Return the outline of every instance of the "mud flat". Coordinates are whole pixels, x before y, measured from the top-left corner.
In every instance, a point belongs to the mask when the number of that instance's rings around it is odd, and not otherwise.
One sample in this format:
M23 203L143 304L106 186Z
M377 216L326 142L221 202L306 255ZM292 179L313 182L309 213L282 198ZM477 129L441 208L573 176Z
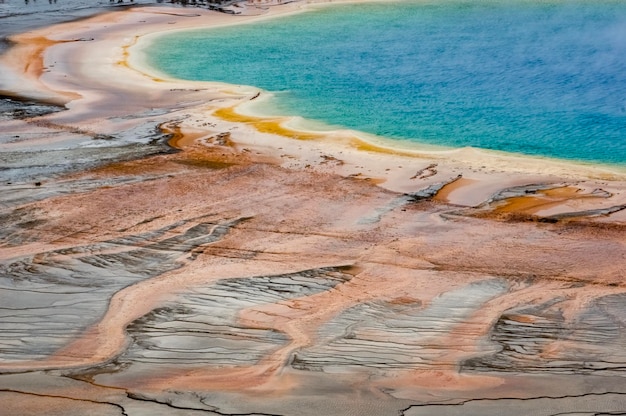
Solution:
M62 111L34 108L32 113L4 113L1 123L0 298L0 397L6 414L97 415L414 415L501 414L504 408L516 414L614 414L626 411L625 355L626 275L626 179L618 168L575 165L465 149L446 152L400 149L365 141L353 132L308 132L295 129L293 120L264 119L245 113L245 102L262 98L254 88L166 79L142 66L138 47L148 34L177 28L238 23L260 17L223 15L196 9L154 7L129 9L14 36L15 45L0 57L2 89L13 96L61 107ZM270 14L297 12L299 4L273 9Z

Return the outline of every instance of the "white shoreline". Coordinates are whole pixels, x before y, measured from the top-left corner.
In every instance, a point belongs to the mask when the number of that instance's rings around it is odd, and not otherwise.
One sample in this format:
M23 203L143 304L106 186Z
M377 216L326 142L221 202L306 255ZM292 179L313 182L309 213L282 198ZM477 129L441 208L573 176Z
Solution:
M255 102L245 101L235 106L237 112L243 115L262 118L282 119L281 125L299 132L327 135L353 136L363 141L392 152L414 153L416 157L428 157L457 159L469 156L473 159L480 160L481 165L489 164L489 159L498 159L497 168L502 169L512 162L516 162L518 168L527 173L536 172L537 165L551 164L551 168L542 172L550 175L581 176L592 178L615 176L616 181L626 179L626 167L615 164L574 160L535 155L529 155L467 146L461 148L392 139L346 128L336 129L317 120L309 120L301 116L268 115L255 109L259 100L272 100L273 94L255 86L229 84L213 81L190 81L174 78L148 65L142 55L144 50L161 37L177 32L210 30L222 27L257 23L264 20L275 19L307 11L313 8L332 6L338 4L353 4L373 2L387 2L387 0L340 0L342 1L294 3L280 6L272 6L271 13L255 16L245 16L246 21L231 21L208 28L204 27L177 28L154 32L138 37L137 42L129 48L130 54L128 61L132 68L149 77L162 79L171 82L188 82L202 84L239 91L245 94L262 94ZM316 124L321 129L313 129Z
M165 123L177 119L181 128L206 132L207 137L220 132L230 132L237 147L263 156L288 169L311 169L340 175L374 179L380 186L395 192L412 193L433 185L450 182L460 176L472 181L463 186L464 192L452 192L447 199L450 203L473 206L490 198L498 191L510 187L533 183L552 184L577 184L584 192L603 187L616 196L614 205L626 203L626 171L603 165L588 165L554 159L543 159L472 148L437 150L384 139L380 141L350 130L334 130L314 133L318 139L302 141L280 135L260 132L251 122L227 121L212 114L215 110L233 107L245 114L249 109L246 105L257 93L268 94L257 88L212 82L185 81L166 77L146 65L140 52L145 43L172 32L210 26L214 28L247 23L303 12L310 7L327 6L335 3L291 3L286 5L273 7L266 14L255 16L230 15L199 9L188 10L175 7L141 7L101 14L85 20L57 25L15 36L15 40L25 47L41 38L56 40L93 39L88 41L58 43L45 48L43 74L25 73L16 78L28 82L12 83L15 93L26 95L33 91L45 92L54 99L66 101L68 110L54 115L49 118L103 133L113 133L120 127L113 119L140 112L163 111L163 116L153 118ZM20 72L20 47L2 56L0 64L15 73ZM283 128L299 128L296 117L271 117ZM437 174L417 180L414 174L433 163L438 164Z

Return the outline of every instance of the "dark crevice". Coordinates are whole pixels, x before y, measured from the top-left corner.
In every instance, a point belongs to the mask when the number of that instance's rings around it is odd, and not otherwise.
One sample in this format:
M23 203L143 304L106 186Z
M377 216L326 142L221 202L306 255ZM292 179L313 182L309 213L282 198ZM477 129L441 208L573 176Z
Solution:
M117 403L80 398L71 397L58 395L44 394L29 392L21 391L12 389L8 389L2 388L0 392L5 392L10 393L27 395L45 398L61 399L84 402L102 405L106 405L115 407L120 410L122 416L129 416L124 407Z
M406 412L414 408L425 407L443 407L462 406L474 402L480 402L482 401L487 402L510 401L529 401L546 399L551 400L556 400L571 399L587 397L599 397L611 395L622 395L626 396L626 392L604 392L602 393L585 393L577 395L547 396L538 396L521 398L517 397L481 398L463 400L456 403L433 403L413 404L405 408L400 410L400 415L405 415ZM619 415L625 413L599 412L595 413L589 412L583 412L600 415L606 414L607 415ZM577 413L583 413L581 410Z
M260 413L256 412L248 413L227 413L223 412L213 409L203 409L191 407L176 405L168 401L163 401L151 398L135 393L128 392L127 394L128 398L139 401L149 402L158 404L166 406L173 409L190 411L195 412L201 412L207 414L212 414L220 416L284 416L279 414L269 413Z
M438 182L416 192L412 193L405 194L409 199L409 203L419 202L426 200L430 200L436 196L442 188L462 178L459 174L457 177L447 180L449 181Z

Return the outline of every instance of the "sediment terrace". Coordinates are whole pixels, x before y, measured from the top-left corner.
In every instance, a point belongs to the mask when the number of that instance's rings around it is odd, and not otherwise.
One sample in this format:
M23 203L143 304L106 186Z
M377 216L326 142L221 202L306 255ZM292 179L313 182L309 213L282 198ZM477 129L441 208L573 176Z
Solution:
M45 94L71 90L84 98L72 99L64 111L5 116L1 157L13 163L2 171L0 254L0 391L4 411L12 414L193 415L338 415L501 414L503 408L516 408L516 414L615 414L626 410L623 343L626 306L625 182L621 172L485 154L469 149L447 154L399 152L365 145L344 131L296 141L285 126L275 135L257 131L254 119L234 121L213 117L213 111L257 97L254 90L151 78L132 70L124 60L110 59L104 66L120 76L103 91L99 73L63 63L48 73L19 75L42 83ZM114 51L134 32L148 32L200 18L212 23L232 16L178 14L171 9L150 8L105 15L19 37L25 45L41 36L88 39ZM97 51L84 41L58 43L47 49L44 62L70 56L87 58ZM61 164L65 157L81 162L71 168ZM16 69L9 54L2 64Z

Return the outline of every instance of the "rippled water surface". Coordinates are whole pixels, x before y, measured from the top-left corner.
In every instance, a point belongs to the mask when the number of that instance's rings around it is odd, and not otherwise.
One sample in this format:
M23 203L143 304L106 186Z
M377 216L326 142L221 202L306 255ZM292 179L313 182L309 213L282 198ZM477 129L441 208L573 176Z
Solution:
M626 1L531 1L519 0L481 1L439 0L411 2L335 5L284 18L214 30L207 29L165 36L148 49L151 65L176 77L197 80L212 80L256 86L277 93L271 111L308 118L395 139L457 147L469 146L535 155L623 165L626 161Z

